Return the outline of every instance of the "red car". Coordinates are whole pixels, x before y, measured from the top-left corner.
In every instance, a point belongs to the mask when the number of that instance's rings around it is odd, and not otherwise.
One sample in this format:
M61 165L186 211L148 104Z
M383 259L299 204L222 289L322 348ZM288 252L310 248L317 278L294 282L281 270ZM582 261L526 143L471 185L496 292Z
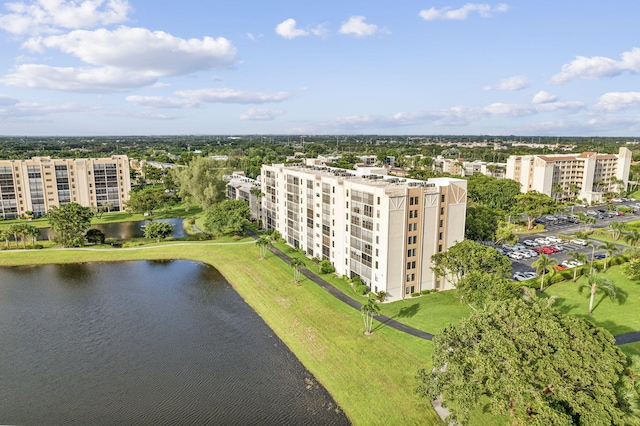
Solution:
M536 247L532 248L532 250L539 254L545 253L544 252L544 250L540 247Z

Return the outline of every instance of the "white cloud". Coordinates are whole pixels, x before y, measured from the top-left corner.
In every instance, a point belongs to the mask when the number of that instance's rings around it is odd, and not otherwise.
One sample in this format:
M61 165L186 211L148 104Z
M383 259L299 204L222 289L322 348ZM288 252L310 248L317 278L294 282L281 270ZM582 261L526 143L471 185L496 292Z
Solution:
M633 48L631 51L623 52L619 61L610 58L598 56L591 57L577 56L571 63L563 65L561 72L553 76L551 81L555 83L564 83L572 80L581 79L588 79L595 80L603 78L616 76L626 71L634 73L640 72L640 48Z
M85 105L66 103L58 103L49 105L38 103L30 103L16 102L9 105L0 104L0 118L5 122L36 122L49 121L43 117L51 115L63 113L75 113L86 112L92 108Z
M102 25L121 23L126 21L131 8L127 0L82 0L78 1L56 0L37 0L27 3L20 2L5 3L5 8L11 13L0 15L0 28L10 33L18 35L49 33L54 33L64 30L84 28L92 28Z
M275 29L276 33L281 36L288 39L293 39L297 37L310 35L308 31L296 28L297 23L296 23L295 19L289 18L277 25Z
M1 83L10 86L47 89L73 92L96 93L107 93L130 90L137 88L154 84L157 78L139 73L132 73L128 71L112 67L90 68L57 67L35 64L24 64L15 68L14 72L6 75L0 79Z
M556 96L552 95L547 92L543 90L543 91L538 92L534 97L532 101L535 104L542 104L547 103L554 102L558 99L557 98Z
M127 101L140 106L160 108L194 108L209 103L246 104L260 104L284 101L293 95L288 92L254 92L240 91L227 88L206 88L208 89L187 90L175 91L176 97L144 96L130 96L126 98Z
M505 13L508 9L508 5L504 4L499 4L492 8L489 4L468 3L458 9L452 9L448 7L437 9L434 7L419 12L419 16L428 21L439 20L466 20L471 13L478 13L481 17L486 18L492 17L494 13Z
M515 76L507 78L501 80L494 86L488 86L484 87L484 90L492 90L515 91L520 90L525 88L529 86L528 79L524 76Z
M640 106L640 92L609 92L611 93L606 93L600 97L598 102L594 109L607 111L611 112L634 107Z
M241 121L242 120L269 121L274 119L278 116L284 115L284 111L280 110L271 110L254 108L250 108L240 116Z
M363 37L372 35L379 31L377 26L373 24L368 24L364 22L366 18L363 16L351 16L348 21L344 22L339 30L340 34L352 34L358 37Z
M88 64L106 66L147 73L151 75L160 76L181 75L214 68L229 68L236 58L236 49L228 39L221 37L217 38L207 37L200 39L182 39L161 31L150 31L144 28L132 28L124 26L112 31L103 29L93 31L77 30L63 35L29 39L23 46L31 51L41 51L45 48L55 48L65 53L73 55Z

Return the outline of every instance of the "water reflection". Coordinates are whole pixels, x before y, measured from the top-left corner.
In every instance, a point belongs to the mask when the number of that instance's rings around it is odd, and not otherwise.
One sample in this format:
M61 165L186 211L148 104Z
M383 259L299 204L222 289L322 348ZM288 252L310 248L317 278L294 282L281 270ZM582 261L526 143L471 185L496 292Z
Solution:
M150 221L131 221L125 222L92 225L90 229L97 229L104 233L106 238L121 239L140 238L144 237L144 227ZM179 218L172 218L168 219L158 219L157 222L166 222L174 225L171 238L182 238L187 236L187 235L182 225L183 219ZM42 228L37 240L47 240L51 239L55 236L55 232L50 228Z
M0 420L0 424L144 424L340 425L349 423L331 398L257 315L239 296L213 267L193 262L176 260L167 262L92 263L77 265L53 265L23 268L0 268Z

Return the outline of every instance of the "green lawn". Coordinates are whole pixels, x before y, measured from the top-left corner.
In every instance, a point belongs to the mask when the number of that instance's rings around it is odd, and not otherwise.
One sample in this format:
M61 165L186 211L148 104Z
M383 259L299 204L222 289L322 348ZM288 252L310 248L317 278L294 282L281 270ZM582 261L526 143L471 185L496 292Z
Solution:
M637 343L633 343L622 345L621 344L620 349L628 356L634 356L632 355L640 356L640 342L635 342Z
M640 330L640 314L638 308L640 304L640 283L627 278L622 271L620 265L609 269L600 275L612 281L619 288L619 299L614 302L597 293L594 305L593 315L588 315L589 297L586 290L581 296L578 291L579 284L586 283L586 277L581 277L575 284L571 281L555 284L545 290L544 295L559 297L553 306L567 314L583 318L610 331L614 335L622 334L632 331Z
M0 253L0 266L57 263L140 260L145 259L189 259L209 263L218 269L241 295L328 390L354 425L421 425L440 424L439 419L426 400L412 392L417 384L415 375L418 368L431 368L432 343L375 323L373 336L364 336L361 314L339 301L308 280L303 279L299 285L294 284L292 269L269 252L265 260L259 261L259 250L252 241L234 244L205 242L183 243L165 243L158 246L132 250L107 248L100 250L43 250L7 251Z

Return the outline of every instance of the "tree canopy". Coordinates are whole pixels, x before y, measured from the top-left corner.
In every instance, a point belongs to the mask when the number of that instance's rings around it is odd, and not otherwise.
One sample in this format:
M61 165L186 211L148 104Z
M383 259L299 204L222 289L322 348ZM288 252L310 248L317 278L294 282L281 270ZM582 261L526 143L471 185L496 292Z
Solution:
M199 205L204 209L208 208L224 199L225 182L221 179L225 171L215 161L200 157L195 157L189 163L187 167L175 168L171 170L175 183L179 188L179 195L188 200L194 202Z
M126 208L134 212L141 213L148 213L153 216L153 211L157 209L174 205L177 201L176 197L168 193L166 193L164 189L160 188L148 187L136 192L132 192L129 199L126 203Z
M534 220L546 214L551 214L556 212L558 207L555 201L550 197L536 191L530 191L523 194L519 194L516 198L517 203L513 210L517 213L520 213L526 216L528 223L528 229L532 228Z
M172 234L174 226L170 223L158 221L153 221L146 224L144 231L144 237L150 239L154 239L158 242L162 239L164 239L168 237Z
M492 302L507 300L519 297L523 294L520 286L505 277L494 274L490 274L477 271L472 271L461 278L456 284L456 289L461 301L467 304L474 309L485 309Z
M498 229L499 221L501 215L497 210L482 204L467 205L465 225L465 238L476 241L491 241L495 239L495 234Z
M207 211L205 216L204 225L206 231L214 236L231 235L238 235L243 233L250 217L250 210L248 204L241 200L225 200L210 207Z
M473 271L482 272L504 276L510 276L512 269L510 260L491 247L486 246L469 240L464 240L457 243L445 252L437 253L432 256L432 269L439 277L447 277L456 282L464 275Z
M518 182L508 179L499 179L481 174L475 174L468 178L467 190L468 198L474 202L485 205L488 207L505 211L509 210L517 203L516 198L520 193L520 188Z
M94 214L91 208L82 206L77 203L70 203L59 207L57 206L52 207L46 215L53 229L57 233L55 240L65 247L80 246L84 245L84 235L89 226Z
M629 382L626 356L615 346L613 336L607 331L579 318L568 316L539 302L530 304L518 299L492 304L486 311L478 311L458 324L448 326L434 338L433 370L419 370L419 393L432 399L441 396L445 407L451 411L450 419L465 424L476 408L510 419L512 424L557 425L617 425L626 423L632 406L637 400L637 392L629 388Z

